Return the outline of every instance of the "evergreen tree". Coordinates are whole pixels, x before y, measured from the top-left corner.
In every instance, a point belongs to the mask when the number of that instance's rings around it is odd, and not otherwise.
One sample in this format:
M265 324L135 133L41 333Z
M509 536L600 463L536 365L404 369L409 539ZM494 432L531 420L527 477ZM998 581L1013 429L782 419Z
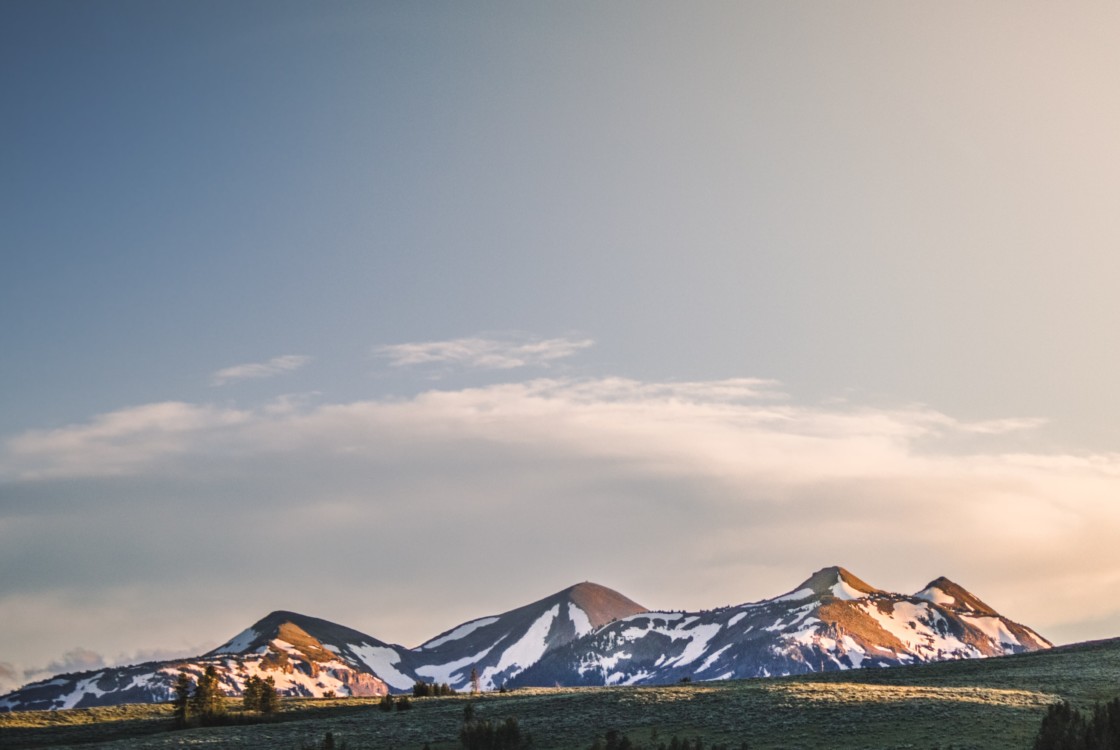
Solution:
M504 722L495 724L487 720L471 720L464 723L460 730L459 739L465 750L525 750L533 745L530 733L522 733L516 718L509 717Z
M275 714L279 708L279 697L276 689L274 677L270 675L260 683L259 709L263 714L270 715Z
M174 708L174 720L177 727L186 727L189 720L189 708L193 683L186 671L180 671L175 684L172 703Z
M201 720L205 724L224 713L224 704L222 700L223 695L220 688L218 675L214 666L208 665L203 676L199 679L191 700L191 709Z
M472 667L470 678L471 690L472 694L477 694L481 692L480 681L477 669Z
M1035 750L1081 750L1086 747L1086 723L1082 714L1068 703L1064 702L1051 705L1043 719L1034 746Z
M246 682L243 691L242 698L243 708L248 711L259 711L261 707L261 702L263 686L263 681L258 675L252 675Z

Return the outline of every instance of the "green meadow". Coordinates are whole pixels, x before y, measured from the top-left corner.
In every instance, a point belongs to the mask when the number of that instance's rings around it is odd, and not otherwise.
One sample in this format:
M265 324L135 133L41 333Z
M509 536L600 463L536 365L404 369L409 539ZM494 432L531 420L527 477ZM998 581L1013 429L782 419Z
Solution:
M1029 748L1048 704L1064 699L1084 708L1120 695L1120 639L1012 657L898 668L648 688L523 689L504 694L413 699L411 711L380 712L375 699L285 700L275 721L173 731L170 706L138 705L65 711L0 714L0 748L78 747L87 748L279 748L291 750L320 745L327 733L350 749L452 750L460 747L458 733L466 703L473 702L476 718L499 721L514 716L539 749L587 749L610 728L624 733L635 745L652 748L674 736L737 748L745 744L750 748ZM236 719L239 702L230 700L229 711Z

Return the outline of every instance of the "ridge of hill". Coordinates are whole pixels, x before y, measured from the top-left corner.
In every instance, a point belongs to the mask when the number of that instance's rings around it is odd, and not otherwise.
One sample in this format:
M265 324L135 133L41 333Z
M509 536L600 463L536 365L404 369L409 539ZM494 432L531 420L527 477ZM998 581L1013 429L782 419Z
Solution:
M1029 628L1005 618L962 587L941 577L913 596L891 593L871 586L842 567L819 569L789 593L767 600L697 613L650 611L616 591L587 581L501 614L476 618L441 633L413 649L387 643L340 624L292 612L274 611L212 651L198 657L60 675L22 687L0 698L0 710L55 709L170 700L176 675L183 671L196 678L213 665L226 695L239 695L251 676L272 676L280 694L292 696L354 695L372 696L409 691L416 682L446 683L455 690L471 689L473 672L482 691L514 686L648 685L832 671L1013 654L1050 648L1051 644Z

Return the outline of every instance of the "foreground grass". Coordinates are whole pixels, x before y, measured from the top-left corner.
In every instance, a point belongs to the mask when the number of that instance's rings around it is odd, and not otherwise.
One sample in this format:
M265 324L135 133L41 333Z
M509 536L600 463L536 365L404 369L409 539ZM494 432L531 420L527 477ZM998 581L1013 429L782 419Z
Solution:
M584 750L608 728L620 729L640 744L655 744L674 735L739 746L744 740L752 748L1029 748L1046 706L1062 698L1084 707L1120 694L1120 640L1031 655L883 670L868 670L778 679L738 681L648 688L526 689L503 695L487 694L474 699L479 718L517 717L523 729L532 732L538 750ZM318 742L329 731L352 750L420 750L427 742L433 750L458 749L457 734L467 696L413 700L412 711L383 713L372 699L287 700L277 722L169 732L170 708L139 705L98 709L0 714L0 747L166 748L181 747L298 749L304 743Z

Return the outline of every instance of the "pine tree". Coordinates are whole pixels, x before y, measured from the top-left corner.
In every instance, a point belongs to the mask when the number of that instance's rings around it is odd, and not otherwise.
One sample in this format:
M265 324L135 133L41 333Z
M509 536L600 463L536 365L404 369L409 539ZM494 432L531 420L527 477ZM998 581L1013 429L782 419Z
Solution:
M260 683L260 689L259 710L263 713L267 715L275 714L279 708L279 697L276 689L274 677L270 675Z
M472 694L477 694L481 692L480 681L477 669L472 667L470 678L471 690Z
M248 711L257 711L261 710L261 705L263 682L259 676L253 674L246 682L243 691L242 700L244 709Z
M172 703L174 708L174 717L175 725L181 728L187 726L189 719L189 708L193 683L186 671L180 671L175 684Z
M214 666L208 665L203 676L199 679L193 696L190 707L199 718L205 724L224 713L223 695L220 688L218 675Z

